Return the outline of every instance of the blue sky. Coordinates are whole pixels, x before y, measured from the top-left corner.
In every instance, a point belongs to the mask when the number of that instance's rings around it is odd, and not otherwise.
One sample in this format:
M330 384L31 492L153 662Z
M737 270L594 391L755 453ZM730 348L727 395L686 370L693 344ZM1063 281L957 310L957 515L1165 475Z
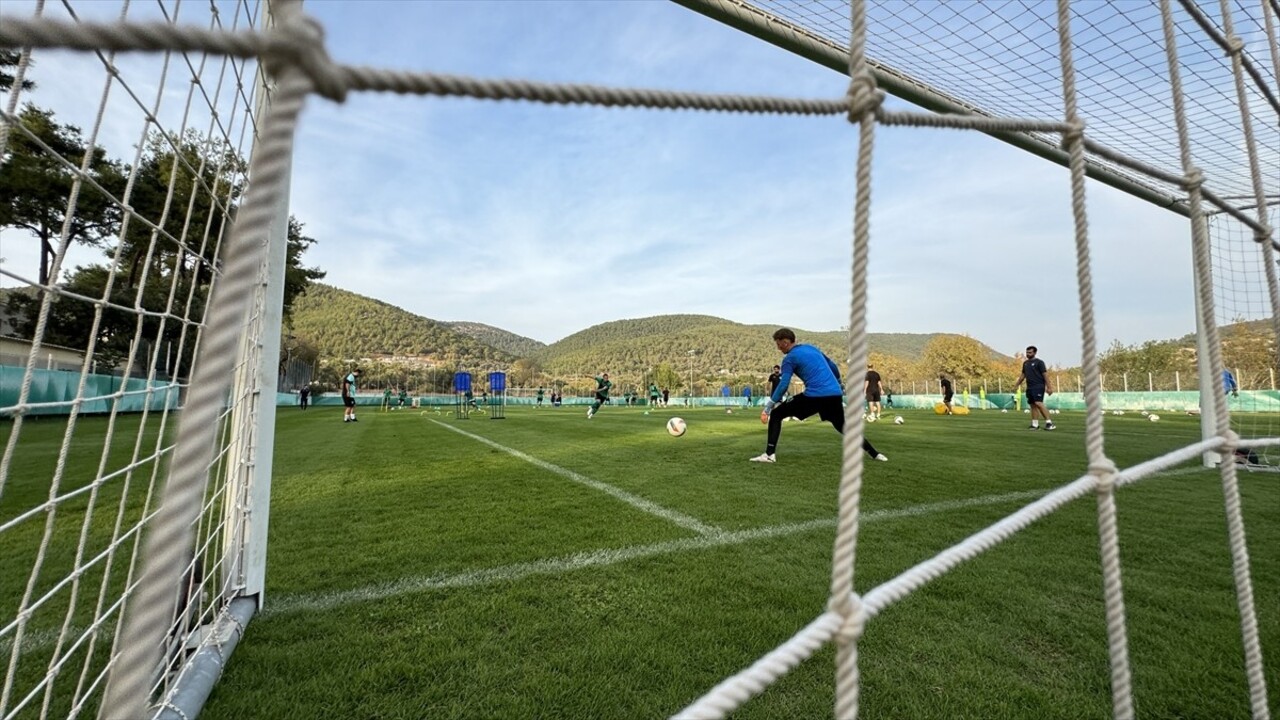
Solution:
M736 321L830 330L848 325L850 244L857 133L842 117L810 118L613 109L352 94L342 106L314 97L303 114L294 169L292 210L318 242L305 261L329 272L325 281L435 319L484 322L548 343L607 320L675 313L711 314ZM869 326L872 332L965 332L1008 354L1034 343L1051 364L1076 365L1081 352L1067 171L974 132L882 127L878 130L873 199ZM716 92L830 98L842 96L848 78L671 3L645 0L455 2L310 0L305 9L324 23L331 55L340 62L480 76ZM1193 330L1189 238L1185 219L1091 181L1088 192L1100 345L1177 337ZM55 106L75 96L74 59L53 53L38 64L36 103ZM0 252L9 264L27 263L23 249L6 240Z

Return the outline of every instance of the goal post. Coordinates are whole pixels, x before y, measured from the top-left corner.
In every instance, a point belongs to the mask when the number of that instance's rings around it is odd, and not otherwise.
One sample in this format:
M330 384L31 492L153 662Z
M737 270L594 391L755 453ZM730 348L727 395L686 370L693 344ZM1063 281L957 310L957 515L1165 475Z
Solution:
M0 43L13 83L5 88L0 125L0 194L27 192L61 223L50 238L24 235L25 218L3 214L5 262L0 267L0 335L14 334L26 347L22 364L4 371L21 382L0 387L0 554L7 560L0 592L0 657L4 657L0 717L190 717L198 712L246 625L263 601L280 335L288 230L288 188L293 122L306 92L296 70L263 76L256 55L169 50L128 57L108 49L31 64L38 42ZM0 32L28 20L66 34L98 22L138 22L218 35L271 30L274 13L299 11L293 0L260 3L131 9L125 4L36 5L33 18L4 17ZM73 77L80 91L99 81L86 106L42 107L41 88ZM42 176L65 194L46 198L21 187L23 173ZM77 381L41 361L56 351ZM118 138L132 136L134 152L117 163ZM104 261L85 249L86 238L105 249ZM37 449L46 443L58 448L52 457Z

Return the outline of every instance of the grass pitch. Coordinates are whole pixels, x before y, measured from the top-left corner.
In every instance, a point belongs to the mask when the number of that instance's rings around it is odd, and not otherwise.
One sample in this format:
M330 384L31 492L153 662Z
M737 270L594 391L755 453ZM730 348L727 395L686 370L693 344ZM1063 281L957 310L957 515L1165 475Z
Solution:
M839 469L839 437L818 420L785 424L776 466L747 462L763 448L765 430L754 411L605 409L589 422L582 408L510 409L506 420L455 420L435 413L362 411L359 424L341 424L337 409L281 410L278 425L266 612L252 623L203 717L518 718L553 717L633 718L667 716L788 638L823 610L828 589ZM1075 718L1111 715L1095 506L1086 499L1065 509L895 606L870 623L862 646L862 718ZM1229 718L1249 715L1218 475L1189 467L1119 492L1120 530L1136 706L1142 717ZM1056 432L1029 432L1023 415L980 412L963 418L904 411L905 424L876 423L867 434L892 461L867 466L856 579L863 592L1085 471L1082 415L1062 414ZM1242 475L1241 482L1268 681L1275 704L1280 685L1280 483L1275 475ZM829 647L737 712L742 718L831 716L834 696L834 654ZM1193 418L1167 417L1157 424L1130 416L1106 418L1108 451L1123 467L1193 441L1199 430ZM684 438L667 436L663 423L674 414L690 422Z
M607 408L589 422L582 406L554 409L510 408L506 420L457 420L428 411L360 412L360 423L342 424L339 408L279 408L265 613L254 619L202 714L202 718L665 718L781 643L824 610L829 583L839 472L840 438L818 419L784 425L776 466L748 462L765 444L757 411ZM1109 718L1110 693L1095 504L1085 498L914 594L871 621L861 644L862 718ZM1236 718L1250 715L1218 473L1187 466L1118 492L1121 554L1136 708L1143 718ZM963 418L903 410L905 424L875 423L867 434L891 461L866 465L855 585L864 592L1085 472L1082 414L1063 413L1054 432L1028 432L1025 415L978 412ZM1257 607L1273 713L1280 704L1280 476L1240 475ZM834 701L834 653L829 646L737 712L740 718L830 717ZM1166 415L1159 424L1128 415L1106 418L1108 452L1123 468L1198 439L1196 419ZM56 422L24 427L23 445L61 437ZM93 420L83 420L85 453L73 452L69 462L95 464ZM688 434L672 439L663 427L672 414L689 420ZM41 489L11 486L6 501ZM6 580L21 568L5 553Z

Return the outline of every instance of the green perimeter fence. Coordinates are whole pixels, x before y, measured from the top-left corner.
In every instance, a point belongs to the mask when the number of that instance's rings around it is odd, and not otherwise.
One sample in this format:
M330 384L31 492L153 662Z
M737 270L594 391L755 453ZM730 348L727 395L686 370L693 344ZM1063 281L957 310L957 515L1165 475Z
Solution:
M80 403L81 413L135 412L176 408L180 403L180 387L173 383L95 374L85 375L83 392L79 393L80 373L56 370L34 370L27 400L27 415L69 415L77 396L84 398ZM1103 410L1193 411L1199 409L1199 391L1109 392L1102 393ZM1023 408L1024 398L1010 393L980 393L957 392L952 403L974 409L1017 410ZM1232 412L1280 412L1280 390L1243 390L1228 400ZM748 400L740 396L671 396L667 407L758 407L762 402L758 396ZM22 367L0 366L0 415L10 415L3 410L16 406L25 371ZM892 394L892 408L927 409L942 401L942 396L936 393L896 394ZM1046 398L1046 405L1051 409L1084 410L1084 394L1077 392L1060 392ZM431 408L453 406L457 401L455 394L411 394L410 406ZM536 398L518 390L501 398L509 406L536 406ZM310 397L309 404L316 406L341 406L342 400L335 392ZM383 393L358 393L357 405L379 407L383 402ZM296 406L300 404L298 393L277 393L277 406ZM584 406L594 401L589 397L568 396L562 399L562 406ZM648 398L635 397L634 406L647 406ZM612 405L625 405L624 398L620 396L612 400ZM489 396L489 405L499 402L498 396ZM551 406L549 392L542 405ZM398 405L398 395L392 397L392 406Z
M114 410L121 412L140 412L146 409L154 411L178 407L180 403L180 387L174 383L106 375L90 374L83 376L84 388L80 391L81 373L62 370L33 370L25 415L69 415L77 397L83 398L79 403L81 413L96 414L108 413ZM25 373L25 367L0 366L0 417L12 415L4 409L17 406Z

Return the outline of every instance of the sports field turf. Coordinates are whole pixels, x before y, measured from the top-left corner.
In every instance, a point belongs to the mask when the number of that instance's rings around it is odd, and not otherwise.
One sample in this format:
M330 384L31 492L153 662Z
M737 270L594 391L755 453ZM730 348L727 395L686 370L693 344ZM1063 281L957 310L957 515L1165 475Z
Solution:
M457 420L435 412L361 410L359 423L343 424L339 408L279 409L265 613L254 619L203 713L202 718L631 718L668 716L793 635L824 610L829 582L839 468L840 438L817 419L785 424L776 465L749 463L765 443L758 412L607 407L589 422L582 407L510 408L506 420ZM1102 718L1111 712L1095 503L1085 498L914 594L870 622L861 646L862 718ZM1189 465L1119 491L1119 524L1136 708L1142 718L1239 718L1250 714L1218 473ZM866 466L856 585L864 592L1085 472L1082 414L1063 413L1056 432L1029 432L1025 415L978 412L963 418L906 410L906 424L876 423L867 434L891 460ZM1271 704L1280 708L1280 476L1241 474L1241 487ZM830 717L834 698L834 653L828 647L736 713L741 718ZM1168 414L1157 424L1133 414L1106 418L1108 451L1122 468L1199 439L1197 420ZM663 428L672 414L688 419L688 434L672 439Z

